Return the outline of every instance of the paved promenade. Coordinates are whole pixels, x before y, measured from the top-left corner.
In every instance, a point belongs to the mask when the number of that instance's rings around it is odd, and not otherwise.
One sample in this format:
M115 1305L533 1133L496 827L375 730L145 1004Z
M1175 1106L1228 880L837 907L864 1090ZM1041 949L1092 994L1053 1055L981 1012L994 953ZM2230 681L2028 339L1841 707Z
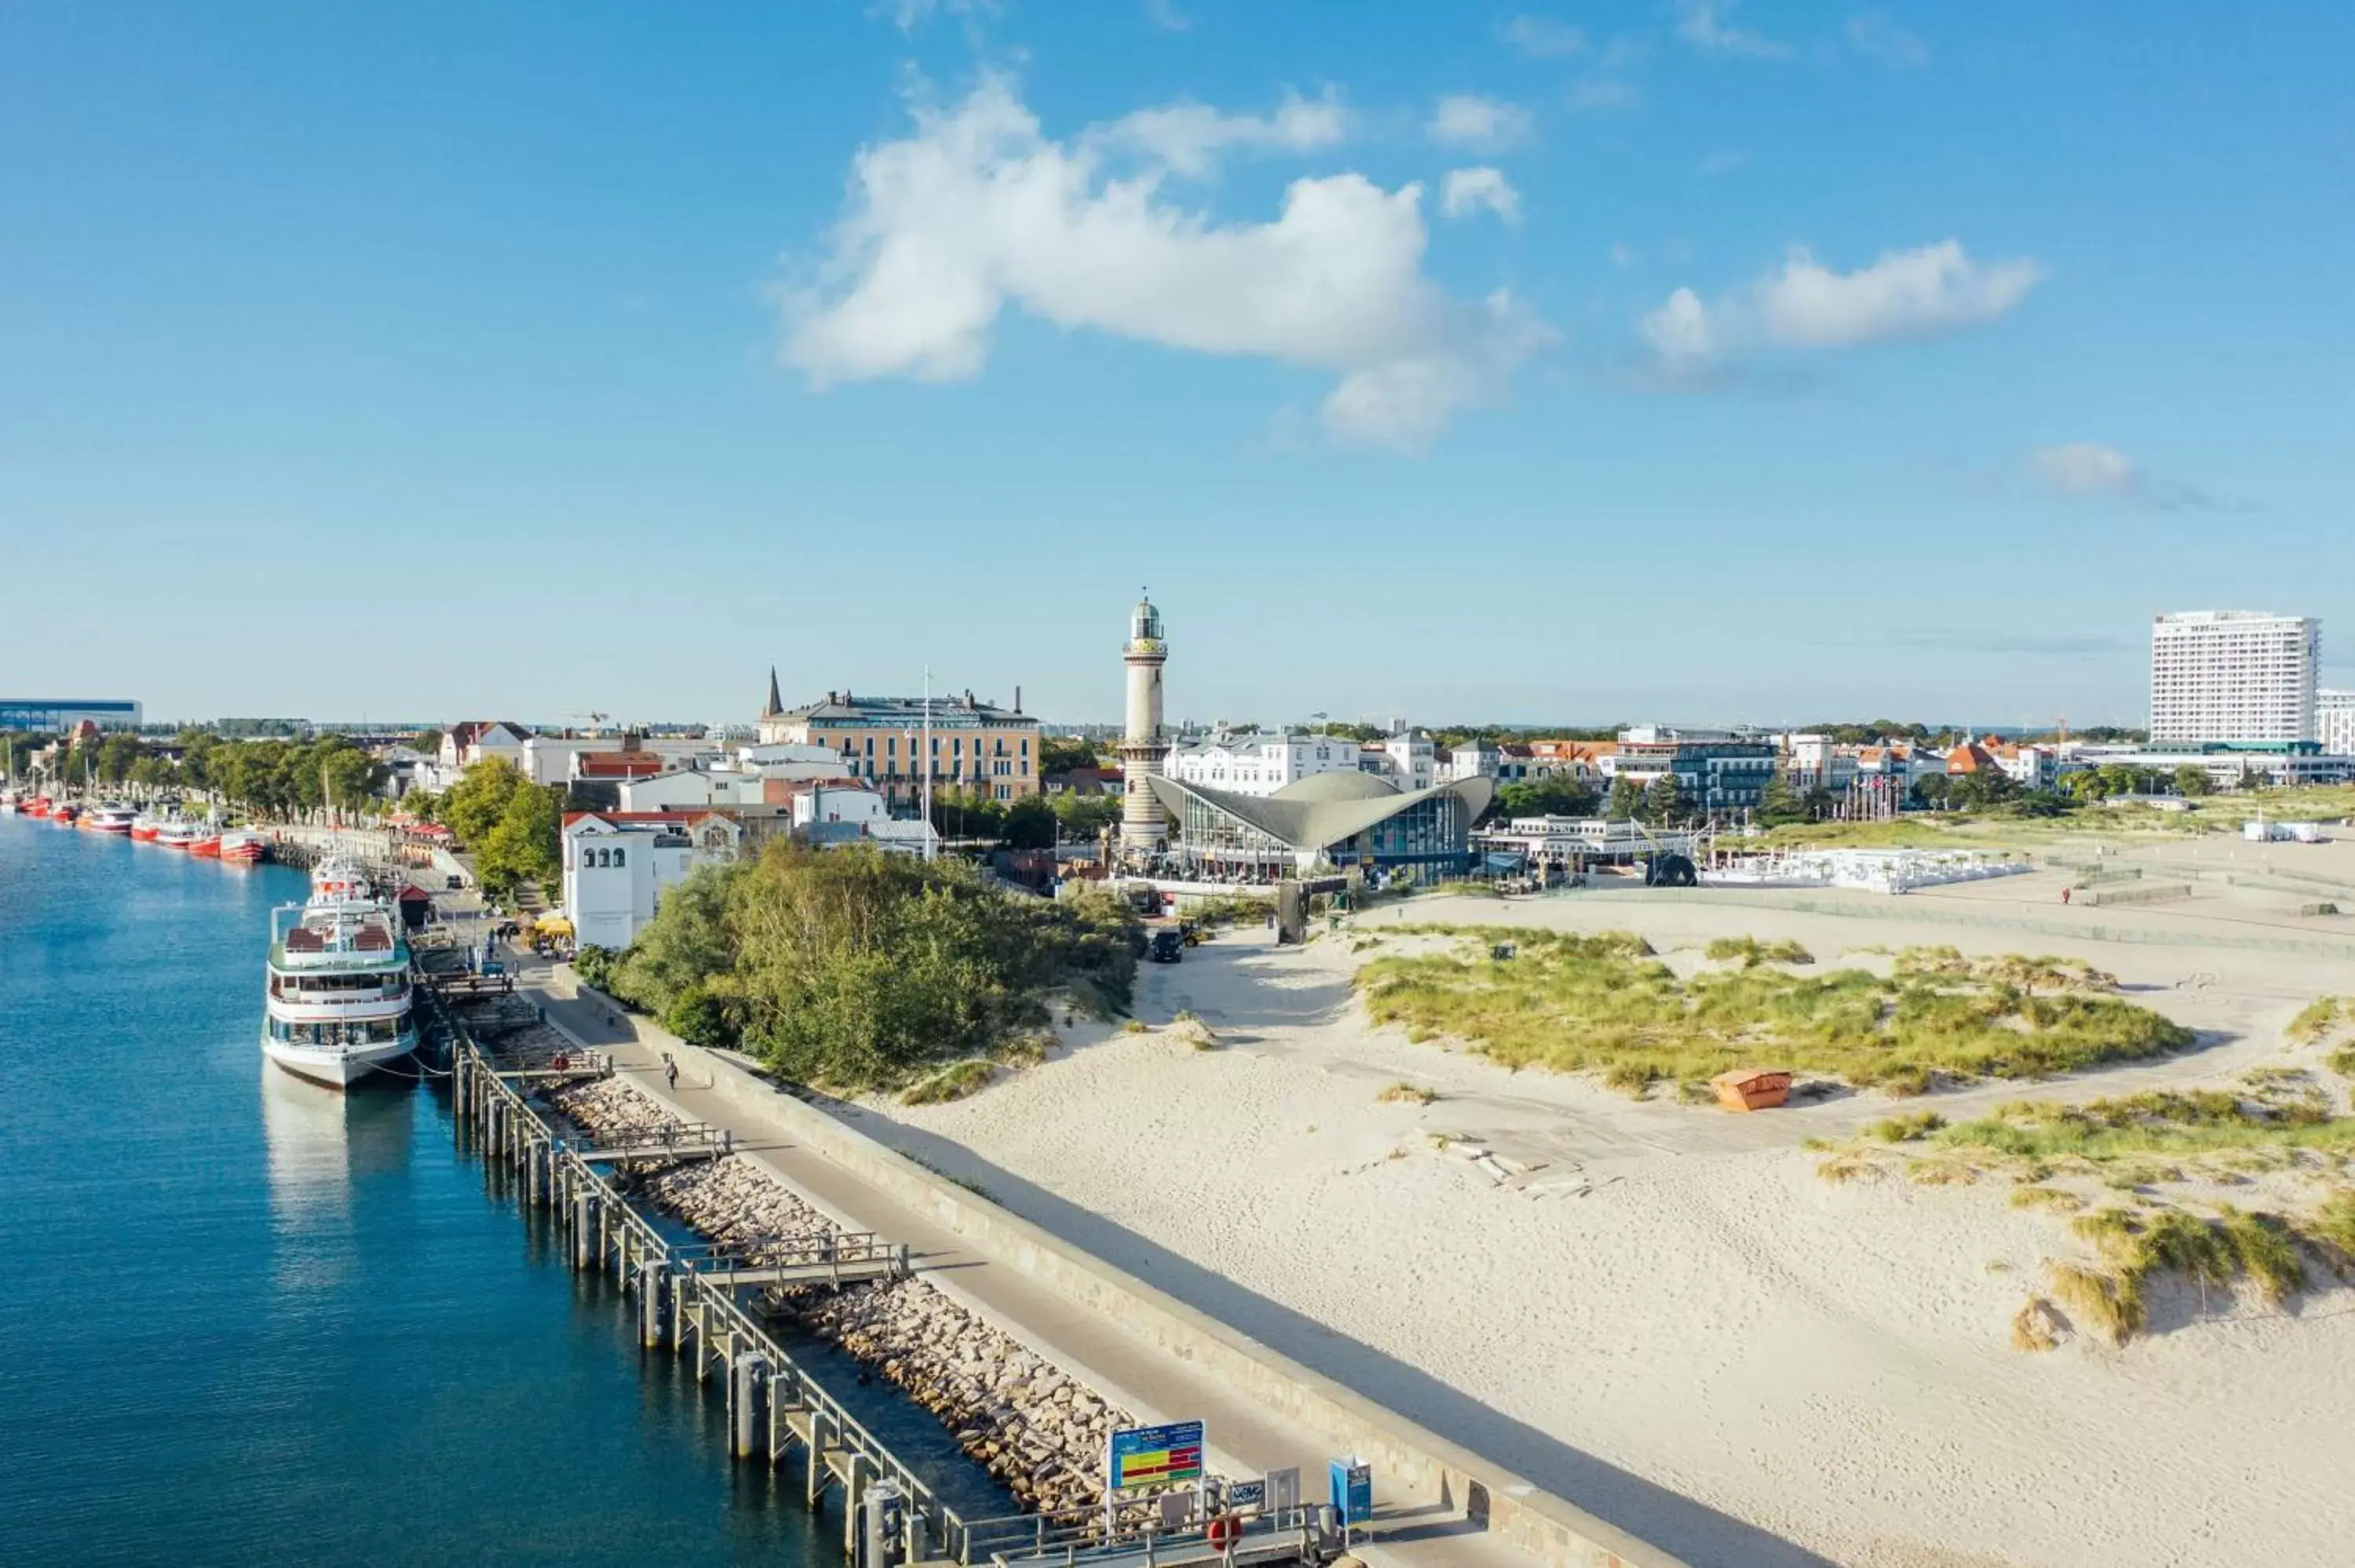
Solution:
M1146 1420L1204 1419L1214 1462L1229 1474L1250 1476L1286 1466L1300 1467L1304 1494L1312 1500L1324 1497L1326 1454L1313 1436L1221 1386L1200 1370L1130 1334L1112 1319L990 1260L928 1217L864 1184L825 1156L794 1141L779 1123L766 1121L683 1072L676 1090L665 1086L660 1055L678 1043L647 1022L575 994L569 970L527 960L522 989L547 1006L549 1017L585 1045L614 1052L617 1064L645 1093L683 1118L729 1128L746 1156L764 1165L845 1228L878 1233L912 1247L923 1277ZM1419 1568L1525 1568L1534 1559L1441 1511L1436 1497L1400 1496L1396 1483L1376 1475L1380 1516L1361 1555L1370 1564Z

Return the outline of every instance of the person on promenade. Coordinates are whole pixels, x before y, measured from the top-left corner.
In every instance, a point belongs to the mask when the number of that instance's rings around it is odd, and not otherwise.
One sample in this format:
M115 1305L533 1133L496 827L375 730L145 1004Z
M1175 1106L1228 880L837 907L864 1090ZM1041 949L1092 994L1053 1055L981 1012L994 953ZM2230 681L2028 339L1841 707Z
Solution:
M678 1074L677 1063L670 1053L665 1052L663 1057L666 1085L670 1089L675 1091Z

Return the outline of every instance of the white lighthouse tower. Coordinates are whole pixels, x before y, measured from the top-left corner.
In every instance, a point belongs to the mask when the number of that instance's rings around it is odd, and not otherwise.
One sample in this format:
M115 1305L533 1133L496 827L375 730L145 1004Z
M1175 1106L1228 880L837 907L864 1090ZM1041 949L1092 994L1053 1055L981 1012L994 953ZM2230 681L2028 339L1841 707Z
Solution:
M1141 598L1132 613L1129 638L1123 651L1127 678L1124 735L1121 747L1124 796L1122 826L1122 844L1130 851L1149 852L1159 849L1167 840L1167 818L1146 780L1161 770L1167 747L1163 737L1163 669L1167 653L1160 614L1147 598Z

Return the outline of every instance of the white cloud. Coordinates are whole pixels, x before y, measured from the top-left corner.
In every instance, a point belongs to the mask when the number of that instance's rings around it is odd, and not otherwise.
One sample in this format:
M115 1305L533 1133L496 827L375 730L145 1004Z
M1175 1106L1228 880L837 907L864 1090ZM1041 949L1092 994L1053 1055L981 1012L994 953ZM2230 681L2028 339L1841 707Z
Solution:
M1325 150L1344 143L1352 132L1352 118L1335 90L1328 87L1317 100L1305 100L1290 92L1273 115L1228 114L1207 105L1186 101L1139 111L1088 133L1096 143L1135 150L1185 176L1197 177L1208 173L1217 155L1229 150L1303 153Z
M1984 266L1972 262L1958 241L1951 239L1909 251L1885 253L1870 266L1843 275L1822 267L1805 249L1793 249L1780 271L1763 281L1758 297L1765 334L1775 342L1800 346L1838 347L1886 339L1932 335L1998 319L2019 303L2041 277L2036 263L2021 259Z
M1189 30L1194 25L1194 19L1179 12L1172 0L1143 0L1143 8L1147 20L1154 26L1165 31L1178 32Z
M1823 267L1805 249L1794 248L1778 269L1711 305L1688 289L1679 289L1638 324L1657 367L1671 382L1693 383L1699 370L1734 353L1758 344L1813 349L1850 347L1875 342L1936 335L1996 320L2014 308L2038 282L2041 270L2025 258L1982 267L1952 239L1908 251L1885 253L1870 265L1845 274Z
M1494 213L1509 226L1518 226L1520 220L1519 196L1501 171L1490 166L1450 170L1444 180L1442 207L1446 217L1462 218L1484 208Z
M1721 352L1719 330L1708 308L1689 288L1679 288L1660 306L1643 319L1640 329L1658 365L1671 378L1688 378L1711 366Z
M1531 135L1532 126L1528 112L1515 104L1468 94L1441 96L1425 128L1430 137L1442 144L1472 151L1496 151L1522 143Z
M1582 54L1589 46L1582 30L1553 17L1532 14L1515 15L1499 29L1502 38L1523 56L1530 58L1558 58Z
M1697 172L1705 176L1714 176L1736 171L1750 162L1751 154L1745 150L1730 150L1711 154L1704 157L1697 166Z
M2047 490L2063 498L2107 500L2167 511L2229 509L2246 510L2245 505L2224 503L2200 489L2155 477L2118 449L2097 443L2079 442L2043 447L2031 454L2031 467Z
M1793 54L1791 48L1753 30L1734 26L1730 20L1736 0L1679 0L1677 37L1700 52L1767 58L1786 58Z
M994 16L996 11L996 0L875 0L868 11L868 17L887 19L902 34L911 34L939 10L959 16Z
M1918 67L1927 63L1930 51L1921 38L1894 21L1884 10L1863 11L1850 17L1844 28L1850 47L1861 54L1893 66Z
M1007 304L1046 321L1195 352L1263 357L1337 376L1322 410L1326 431L1337 440L1414 450L1428 447L1457 410L1501 398L1518 365L1553 338L1550 328L1503 291L1477 302L1451 297L1421 270L1428 238L1416 184L1388 192L1357 173L1294 180L1273 221L1221 223L1168 199L1159 171L1123 178L1105 173L1103 133L1051 140L1005 79L991 76L953 109L917 107L910 134L860 150L851 166L847 203L816 282L788 298L783 357L818 385L897 376L933 381L972 378L986 366L996 317Z
M1641 90L1622 79L1589 79L1573 84L1565 96L1566 106L1573 112L1582 114L1616 112L1638 107L1642 101Z
M1623 242L1615 242L1610 247L1609 255L1614 266L1621 270L1627 270L1636 265L1639 258L1634 249Z

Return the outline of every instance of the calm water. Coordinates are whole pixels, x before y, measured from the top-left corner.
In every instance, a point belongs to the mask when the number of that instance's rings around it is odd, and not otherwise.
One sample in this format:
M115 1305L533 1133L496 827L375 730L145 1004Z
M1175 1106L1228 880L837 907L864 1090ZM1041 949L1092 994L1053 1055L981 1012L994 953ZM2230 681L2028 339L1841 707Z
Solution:
M815 1526L765 1477L726 1462L723 1413L664 1355L642 1361L625 1315L595 1281L576 1281L552 1249L453 1148L445 1097L389 1082L342 1097L264 1071L256 1043L267 908L303 895L301 875L272 867L245 871L23 819L0 818L0 1563L273 1562L839 1564L836 1517Z

